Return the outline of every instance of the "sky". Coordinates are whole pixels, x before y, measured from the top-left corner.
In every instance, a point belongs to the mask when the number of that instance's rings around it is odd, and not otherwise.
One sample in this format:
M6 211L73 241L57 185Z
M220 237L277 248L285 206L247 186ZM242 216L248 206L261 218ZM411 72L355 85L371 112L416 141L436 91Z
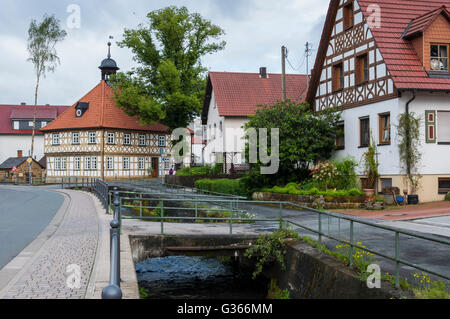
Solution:
M55 15L68 34L65 40L57 45L56 49L61 62L54 73L48 73L45 79L41 79L38 104L65 105L72 105L96 85L100 80L100 71L98 67L107 54L107 44L109 36L113 36L111 54L122 71L129 71L136 65L131 51L126 48L119 48L115 42L122 39L124 29L136 28L140 24L146 24L148 20L146 16L148 12L170 6L186 6L191 13L195 12L224 29L225 35L221 38L228 43L224 50L202 59L202 65L211 71L244 72L258 72L260 67L267 67L269 73L281 73L281 46L285 45L288 49L287 73L306 73L305 42L312 43L312 55L309 59L309 69L313 64L330 0L130 0L68 0L0 0L0 104L34 104L35 75L32 63L27 61L28 57L27 47L28 29L32 18L40 22L44 14Z

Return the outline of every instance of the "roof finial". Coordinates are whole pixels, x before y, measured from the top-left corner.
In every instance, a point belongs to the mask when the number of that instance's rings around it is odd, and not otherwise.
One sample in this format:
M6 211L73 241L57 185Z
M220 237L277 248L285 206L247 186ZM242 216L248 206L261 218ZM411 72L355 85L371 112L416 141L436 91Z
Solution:
M111 57L110 49L111 47L111 42L106 43L108 44L108 59L112 58ZM109 39L113 39L113 36L109 36Z

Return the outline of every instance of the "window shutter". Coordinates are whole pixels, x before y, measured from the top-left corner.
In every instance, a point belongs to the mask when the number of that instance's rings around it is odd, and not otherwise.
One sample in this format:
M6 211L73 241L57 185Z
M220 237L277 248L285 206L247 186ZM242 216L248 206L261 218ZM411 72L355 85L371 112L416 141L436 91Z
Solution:
M426 130L426 143L436 143L436 111L425 111L425 118L426 126L425 124Z

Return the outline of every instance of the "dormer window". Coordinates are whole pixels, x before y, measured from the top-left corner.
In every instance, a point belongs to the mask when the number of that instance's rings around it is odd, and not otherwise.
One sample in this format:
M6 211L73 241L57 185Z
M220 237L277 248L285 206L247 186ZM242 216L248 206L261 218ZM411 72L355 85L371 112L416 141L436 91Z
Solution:
M344 30L346 30L352 28L354 24L354 17L353 2L351 2L343 7L343 16L344 22L343 20L344 26Z
M75 113L76 117L82 117L84 113L88 110L89 106L89 103L82 102L78 102L78 103L75 109Z
M431 44L430 49L430 70L433 71L438 71L449 72L448 63L448 59L449 45L447 44Z

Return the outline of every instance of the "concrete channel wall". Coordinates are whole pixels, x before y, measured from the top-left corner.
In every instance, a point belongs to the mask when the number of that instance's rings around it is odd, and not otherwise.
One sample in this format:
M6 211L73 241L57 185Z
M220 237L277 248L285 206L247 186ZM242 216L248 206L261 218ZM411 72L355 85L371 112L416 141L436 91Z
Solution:
M288 247L286 257L286 270L282 270L279 264L266 268L262 275L270 279L276 279L279 288L289 290L291 299L378 299L401 298L406 295L388 283L382 282L381 289L368 289L366 282L361 281L357 274L349 269L341 262L330 256L318 252L306 243L298 242ZM257 238L253 236L195 236L191 235L181 236L140 235L138 236L130 235L130 241L133 260L135 264L148 258L161 257L170 255L211 256L237 256L244 267L253 266L254 261L244 257L245 247L255 243Z

